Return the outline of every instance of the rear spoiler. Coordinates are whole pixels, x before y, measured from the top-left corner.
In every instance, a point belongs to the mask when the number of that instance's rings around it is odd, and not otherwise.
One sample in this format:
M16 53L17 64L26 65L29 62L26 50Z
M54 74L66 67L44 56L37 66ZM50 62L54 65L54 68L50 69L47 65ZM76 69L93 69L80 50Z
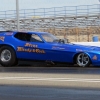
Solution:
M0 31L0 33L5 32L13 32L9 30L6 31Z

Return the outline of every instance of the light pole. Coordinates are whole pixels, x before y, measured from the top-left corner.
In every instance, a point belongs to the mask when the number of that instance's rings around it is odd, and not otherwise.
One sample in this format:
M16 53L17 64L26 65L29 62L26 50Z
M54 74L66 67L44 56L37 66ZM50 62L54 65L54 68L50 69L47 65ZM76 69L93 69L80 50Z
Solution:
M19 18L19 0L16 0L16 13L17 25L17 31L21 30L20 29Z

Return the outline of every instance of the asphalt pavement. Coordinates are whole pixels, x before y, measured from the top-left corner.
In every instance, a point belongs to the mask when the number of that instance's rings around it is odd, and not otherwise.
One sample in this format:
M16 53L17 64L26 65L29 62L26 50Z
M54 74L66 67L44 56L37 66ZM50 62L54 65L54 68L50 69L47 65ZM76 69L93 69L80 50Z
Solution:
M14 67L0 67L0 100L100 100L100 68L98 67L92 67L84 68L69 66L71 67L60 66L62 67L53 67L29 66L18 66Z

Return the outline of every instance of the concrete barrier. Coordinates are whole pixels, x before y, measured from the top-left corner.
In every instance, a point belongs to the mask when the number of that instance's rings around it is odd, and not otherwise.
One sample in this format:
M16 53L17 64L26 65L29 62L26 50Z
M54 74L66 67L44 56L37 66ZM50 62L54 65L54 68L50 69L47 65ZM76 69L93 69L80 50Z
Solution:
M90 46L96 46L100 47L100 42L73 42L71 43L77 44Z

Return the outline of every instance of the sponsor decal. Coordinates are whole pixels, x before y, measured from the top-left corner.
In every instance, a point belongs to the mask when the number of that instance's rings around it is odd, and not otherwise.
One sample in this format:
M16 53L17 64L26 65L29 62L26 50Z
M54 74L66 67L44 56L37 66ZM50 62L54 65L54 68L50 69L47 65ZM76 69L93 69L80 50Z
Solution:
M33 49L21 47L17 47L17 51L21 52L25 52L34 53L39 53L44 54L45 52L45 51L37 48Z
M4 34L6 35L13 35L13 32L8 32L6 33Z
M57 46L53 46L52 49L59 49L64 50L66 48L62 48Z
M95 54L92 59L95 60L97 60L97 56Z
M4 36L0 36L0 40L4 42L5 37Z
M26 42L25 47L30 47L37 48L39 46L34 44L28 43L27 44Z
M76 51L80 51L78 52L84 51L80 49L76 49Z

